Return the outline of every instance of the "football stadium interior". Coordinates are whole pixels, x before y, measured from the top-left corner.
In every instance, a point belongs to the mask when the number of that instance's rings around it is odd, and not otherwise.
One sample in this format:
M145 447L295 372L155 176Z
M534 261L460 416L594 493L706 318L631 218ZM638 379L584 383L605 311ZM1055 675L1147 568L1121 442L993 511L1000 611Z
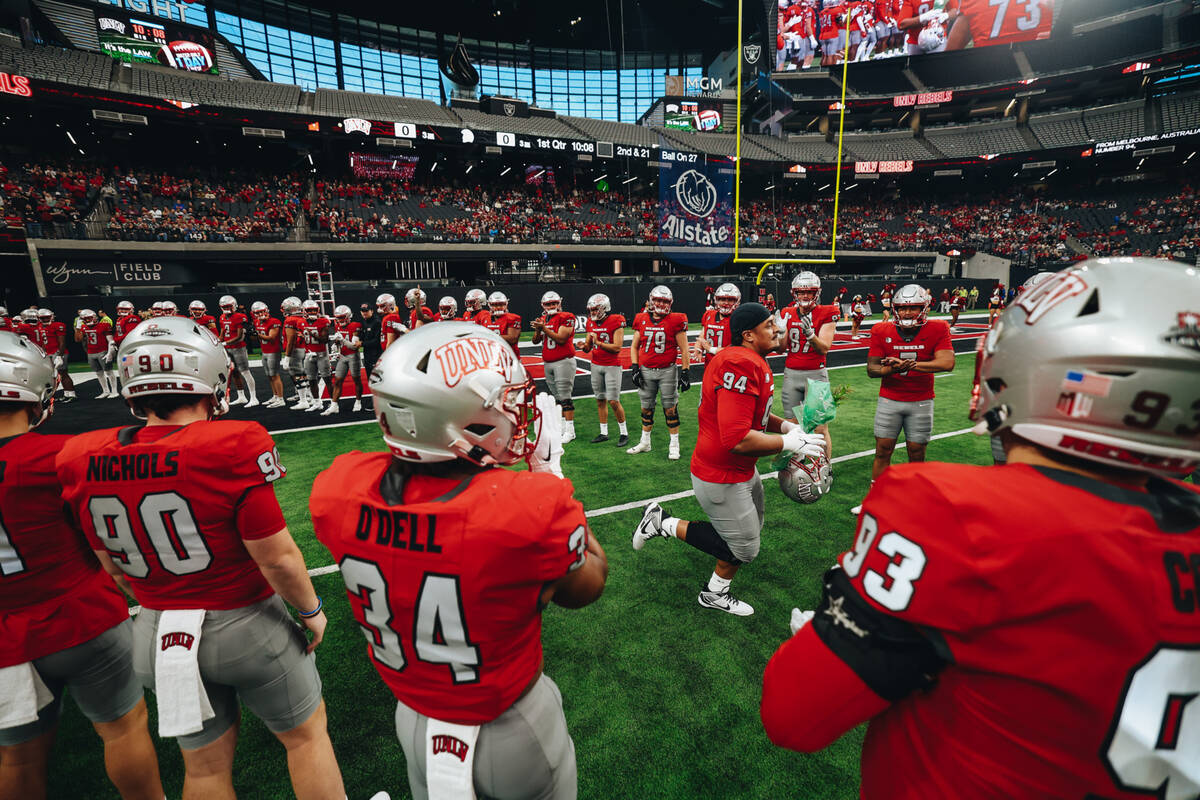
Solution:
M813 755L775 748L758 718L764 665L787 635L790 609L816 607L824 571L854 543L856 507L871 486L878 381L866 374L870 328L886 321L896 287L917 283L927 291L929 320L947 319L957 364L937 377L929 460L990 465L993 449L969 418L977 347L1027 279L1090 259L1141 257L1198 265L1200 238L1200 0L608 0L590 3L513 0L381 4L359 0L0 0L0 306L36 340L40 308L65 324L63 384L42 433L77 434L136 422L79 339L82 310L112 324L124 302L141 321L162 301L220 316L230 295L245 329L252 408L234 404L227 417L260 423L274 439L287 474L274 491L330 621L317 655L332 742L350 800L411 797L392 696L371 662L335 561L316 537L308 505L315 477L340 453L386 451L371 398L371 347L358 375L321 373L311 403L292 406L293 378L274 389L251 307L260 302L278 318L286 297L315 301L323 317L345 305L354 320L390 293L407 330L454 299L453 319L464 319L471 290L503 294L520 321L519 361L543 391L548 373L540 327L547 291L574 317L573 432L561 460L611 570L603 597L576 614L551 606L543 615L544 670L558 685L578 764L580 798L858 798L863 727ZM762 553L737 583L754 616L716 614L690 599L710 559L682 547L641 555L627 544L647 502L658 499L684 519L702 514L690 475L703 373L701 321L724 283L773 312L790 304L800 271L819 277L819 299L839 314L826 359L837 415L829 424L833 483L816 503L800 505L778 490L773 456L758 464L766 483ZM649 452L631 454L601 427L588 336L590 298L600 292L626 321L648 308L659 285L686 317L692 391L680 395L675 422L653 410ZM49 768L49 797L118 798L89 719L65 702ZM281 744L254 714L243 713L233 779L241 798L295 797ZM166 797L181 797L185 769L176 743L154 736ZM638 406L628 327L619 365L620 396L637 442ZM768 355L781 416L785 350ZM411 289L428 299L405 307Z

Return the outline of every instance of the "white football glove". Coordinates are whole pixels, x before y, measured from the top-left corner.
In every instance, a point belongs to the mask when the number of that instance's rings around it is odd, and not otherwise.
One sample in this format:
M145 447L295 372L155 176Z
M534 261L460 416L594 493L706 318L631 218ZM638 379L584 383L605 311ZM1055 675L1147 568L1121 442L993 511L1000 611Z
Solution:
M342 333L338 332L331 333L328 338L328 341L332 343L341 343L344 339Z
M531 472L549 472L563 478L560 462L563 451L562 442L562 423L561 408L550 394L540 392L535 399L535 403L540 413L540 421L535 449L528 459Z
M290 356L285 355L281 357L280 362L280 368L283 370L290 370L291 362Z
M108 349L105 358L106 362L111 364L114 360L117 353L117 348L115 344L111 344Z
M812 620L815 616L815 612L810 610L802 611L798 608L793 608L791 611L789 626L793 635L794 635Z
M806 341L815 335L815 331L810 314L806 314L799 317L798 323L801 332Z
M923 25L928 25L931 23L943 24L948 21L949 17L948 13L942 10L930 10L918 15L918 21Z
M825 454L825 437L820 434L807 434L798 426L782 435L783 441L782 452L789 453L800 456L816 458Z
M791 431L800 427L798 424L784 419L781 423L780 433L785 434Z
M61 370L64 365L64 357L60 354L55 354L53 357L53 365L56 370Z
M811 48L815 50L818 46L818 42L815 36L810 36L808 37Z

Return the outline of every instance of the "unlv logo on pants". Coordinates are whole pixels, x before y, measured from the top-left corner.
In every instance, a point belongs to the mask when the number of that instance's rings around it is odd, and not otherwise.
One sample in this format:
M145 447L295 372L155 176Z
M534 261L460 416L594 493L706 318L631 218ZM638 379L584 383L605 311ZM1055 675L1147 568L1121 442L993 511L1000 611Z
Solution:
M176 646L180 646L187 650L191 650L193 646L195 638L192 634L181 632L172 632L161 635L161 650L165 651L171 647Z
M455 737L446 735L436 735L432 737L432 751L435 756L442 753L447 753L459 759L464 763L470 746L465 742Z

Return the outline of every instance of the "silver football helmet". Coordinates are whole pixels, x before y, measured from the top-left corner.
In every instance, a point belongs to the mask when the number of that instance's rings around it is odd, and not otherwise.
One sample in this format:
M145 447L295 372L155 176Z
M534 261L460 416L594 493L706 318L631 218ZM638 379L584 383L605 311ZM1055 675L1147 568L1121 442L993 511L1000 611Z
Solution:
M163 317L144 321L127 334L119 346L117 361L121 377L121 394L128 401L155 394L191 394L211 396L214 404L213 416L219 416L229 411L228 388L232 363L224 348L210 330L191 319L180 317ZM143 418L137 411L133 415Z
M741 293L737 286L731 283L724 283L717 288L713 296L714 302L720 314L728 317L741 302Z
M457 315L457 301L452 296L444 296L439 301L439 314L442 320L453 320Z
M31 306L21 312L21 317L23 321L29 324L36 324L38 321L38 308Z
M467 310L474 312L481 311L487 302L487 295L483 290L476 288L468 291L465 297L465 305Z
M237 310L237 303L235 298L230 295L224 295L219 300L218 305L223 313L232 314Z
M895 323L898 328L913 329L923 326L927 320L931 300L930 295L924 288L917 284L908 284L899 288L893 295L891 300L892 308L895 313ZM918 307L920 312L914 317L907 318L901 316L900 309Z
M157 301L152 304L151 309L151 314L155 317L159 317L163 315L163 301Z
M39 308L37 314L39 323L48 324L53 322L55 316L53 310L46 308Z
M251 306L251 313L255 318L264 319L269 316L269 307L265 302L259 301L255 301Z
M462 459L481 465L511 465L525 458L533 447L527 437L537 418L534 384L508 344L497 333L469 322L453 321L438 325L421 326L394 343L384 353L370 375L369 384L375 399L375 411L384 439L394 456L402 460L425 463Z
M302 311L300 298L294 296L290 296L281 301L281 312L286 316L298 316Z
M53 411L53 401L58 379L52 360L37 344L12 331L0 331L0 396L1 400L36 404L38 412L36 419L30 421L30 429L35 428L47 419Z
M670 313L673 303L673 295L670 289L664 285L657 285L650 290L649 299L649 308L652 314L659 315L665 315Z
M163 315L166 316L174 316L178 315L178 309L174 301L163 301L162 305Z
M119 316L128 316L134 314L135 308L132 302L126 300L118 303L116 308Z
M90 309L81 309L78 315L83 324L88 325L95 324L98 318L95 311Z
M377 296L376 305L377 310L380 315L386 315L395 311L396 307L395 297L389 293L383 293Z
M804 271L797 274L791 282L791 293L800 311L807 313L820 302L821 280L814 272Z
M8 317L8 312L6 307L0 305L0 319Z
M427 302L427 296L425 292L419 288L415 287L406 291L405 300L406 305L411 309L417 309L422 306Z
M1181 477L1200 467L1200 336L1200 269L1177 262L1139 258L1102 258L1080 262L1025 292L997 321L980 347L970 417L992 434L1009 428L1016 436L1046 448L1118 468Z
M598 322L611 313L611 302L608 296L602 293L595 293L587 300L587 311L592 321Z
M310 320L315 319L320 316L320 311L321 311L319 303L313 299L308 299L302 302L302 313Z
M778 473L779 484L784 494L794 501L805 504L814 503L830 491L833 480L831 464L824 454L817 457L807 457L793 456Z
M190 314L193 318L197 318L206 314L206 306L202 301L194 300L189 305L189 310Z
M346 324L350 322L352 317L352 311L350 307L345 305L338 305L334 310L334 317L337 322L341 324Z
M503 292L499 291L494 291L488 298L488 303L490 310L494 313L507 313L509 300Z
M1024 292L1034 288L1038 285L1054 275L1056 273L1050 272L1038 272L1030 277L1022 284L1021 288Z
M562 303L562 297L555 291L551 290L544 293L541 299L541 306L544 312L548 315L557 313L561 311Z

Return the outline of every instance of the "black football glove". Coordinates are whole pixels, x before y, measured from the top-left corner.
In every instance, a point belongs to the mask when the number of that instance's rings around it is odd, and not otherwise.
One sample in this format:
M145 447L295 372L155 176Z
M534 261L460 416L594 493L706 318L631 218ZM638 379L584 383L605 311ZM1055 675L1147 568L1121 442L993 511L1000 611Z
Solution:
M635 388L642 389L644 386L644 379L639 365L633 364L635 365L631 365L631 380Z
M689 370L681 367L679 374L679 381L678 385L679 391L684 392L688 391L690 389L691 383Z

